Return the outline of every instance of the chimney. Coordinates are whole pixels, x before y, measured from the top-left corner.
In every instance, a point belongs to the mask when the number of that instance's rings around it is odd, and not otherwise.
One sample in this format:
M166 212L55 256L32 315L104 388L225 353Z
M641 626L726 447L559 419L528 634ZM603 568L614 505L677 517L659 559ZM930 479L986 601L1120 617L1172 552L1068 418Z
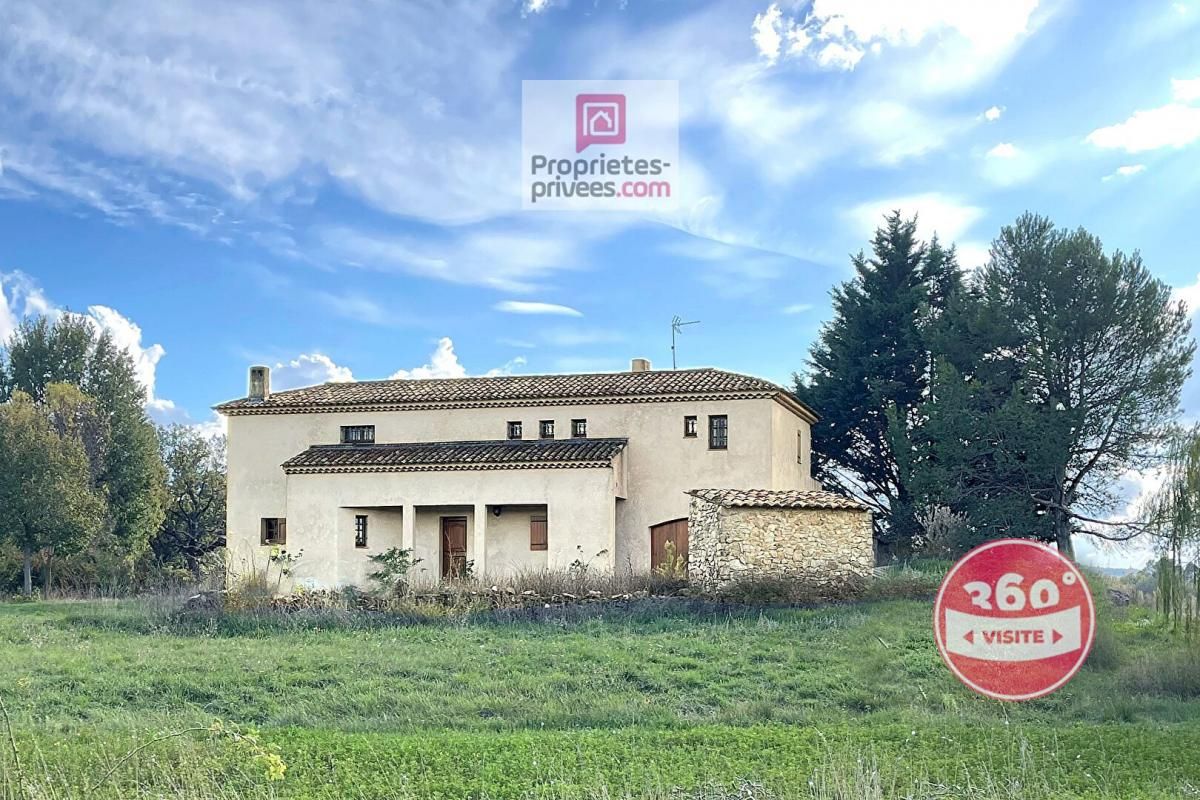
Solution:
M248 391L249 399L255 401L263 401L269 398L270 394L270 369L266 366L252 366L249 371L249 389Z
M651 370L651 363L648 359L642 358L634 358L631 362L631 372L643 372Z

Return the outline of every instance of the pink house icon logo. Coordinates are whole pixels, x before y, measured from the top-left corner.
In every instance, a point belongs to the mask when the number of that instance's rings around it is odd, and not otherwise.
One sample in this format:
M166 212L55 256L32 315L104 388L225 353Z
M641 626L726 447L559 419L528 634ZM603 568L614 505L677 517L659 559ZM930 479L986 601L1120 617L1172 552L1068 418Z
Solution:
M626 98L624 94L578 94L576 98L576 153L580 152L592 144L624 144L626 140Z

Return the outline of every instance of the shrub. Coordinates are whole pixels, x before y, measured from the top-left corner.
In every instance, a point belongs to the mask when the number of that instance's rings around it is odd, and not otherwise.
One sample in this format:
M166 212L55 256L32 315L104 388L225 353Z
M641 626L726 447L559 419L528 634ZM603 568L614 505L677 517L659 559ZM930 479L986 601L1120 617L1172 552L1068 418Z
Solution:
M376 584L378 593L383 596L397 596L405 594L409 589L409 571L424 559L412 559L412 549L393 547L384 552L371 555L368 559L379 568L368 576Z
M1122 643L1106 618L1097 616L1095 637L1086 662L1087 667L1099 670L1113 670L1119 667L1124 660L1124 652Z
M934 597L939 589L945 570L933 570L921 567L916 561L912 564L904 564L882 569L876 577L869 582L863 594L864 599L875 600L900 599L926 599ZM924 562L924 566L935 562Z
M1200 652L1193 650L1179 650L1143 656L1122 672L1123 683L1135 692L1169 696L1187 699L1200 697Z

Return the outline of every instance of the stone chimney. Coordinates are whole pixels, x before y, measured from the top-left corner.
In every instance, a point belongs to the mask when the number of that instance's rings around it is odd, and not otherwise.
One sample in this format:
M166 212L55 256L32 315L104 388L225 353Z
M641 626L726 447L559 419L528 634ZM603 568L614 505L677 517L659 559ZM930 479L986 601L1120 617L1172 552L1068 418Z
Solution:
M270 368L266 366L252 366L249 371L249 382L248 395L250 400L257 401L263 401L269 398L270 394Z
M633 358L631 362L631 372L643 372L651 370L651 363L648 359L642 358Z

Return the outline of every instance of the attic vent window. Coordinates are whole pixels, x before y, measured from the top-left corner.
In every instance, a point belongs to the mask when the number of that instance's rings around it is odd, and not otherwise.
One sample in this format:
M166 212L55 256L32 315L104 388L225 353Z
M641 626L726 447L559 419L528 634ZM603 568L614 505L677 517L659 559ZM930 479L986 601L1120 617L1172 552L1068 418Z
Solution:
M371 425L361 425L357 426L341 426L341 442L344 444L373 444L375 441L375 426Z
M523 438L523 423L520 421L509 421L507 424L507 438L510 440L519 440Z
M539 434L541 439L555 439L555 420L543 420L539 422Z
M573 419L571 424L572 426L572 438L587 438L587 419Z

